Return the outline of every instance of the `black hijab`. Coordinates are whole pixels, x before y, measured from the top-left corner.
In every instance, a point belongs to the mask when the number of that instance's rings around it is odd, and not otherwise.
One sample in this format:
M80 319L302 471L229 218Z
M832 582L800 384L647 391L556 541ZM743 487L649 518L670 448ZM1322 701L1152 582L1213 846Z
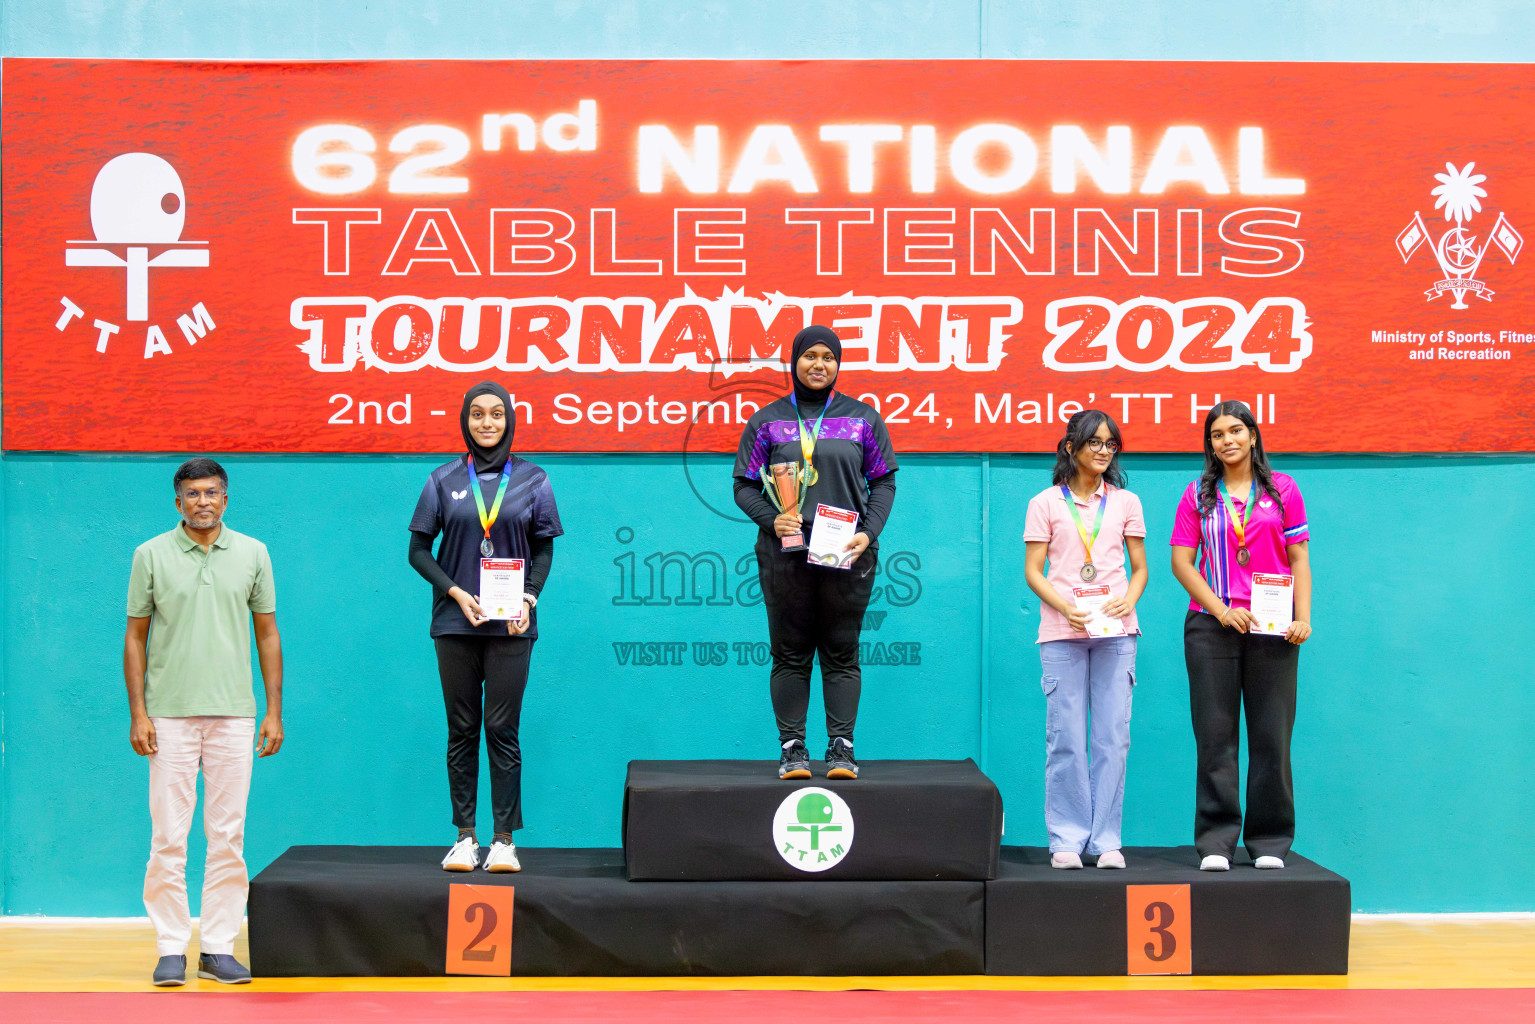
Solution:
M510 395L501 385L491 381L482 381L469 389L464 396L460 417L461 433L469 454L473 457L476 473L480 473L501 470L508 459L512 444L515 424L514 412ZM487 448L480 445L475 441L470 431L469 418L472 403L478 397L487 395L496 397L501 401L506 412L505 431L493 447Z
M806 385L798 378L797 367L798 361L805 351L817 344L821 344L829 348L837 360L839 372L842 358L842 349L840 339L830 328L819 325L811 325L800 331L793 339L791 361L791 377L796 398L799 403L819 405L825 403L828 395L835 386L836 374L826 388L817 390Z

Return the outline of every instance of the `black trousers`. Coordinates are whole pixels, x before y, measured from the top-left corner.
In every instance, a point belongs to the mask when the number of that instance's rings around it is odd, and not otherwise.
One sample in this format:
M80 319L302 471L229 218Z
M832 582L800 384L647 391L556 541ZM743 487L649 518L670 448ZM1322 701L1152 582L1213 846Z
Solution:
M482 725L487 741L495 832L509 833L522 827L521 792L520 712L527 682L533 641L524 638L453 635L434 638L448 726L447 771L455 826L465 829L475 828L479 771L479 737Z
M1295 822L1290 747L1296 711L1299 648L1282 637L1248 634L1224 627L1211 615L1189 610L1185 624L1185 652L1197 756L1195 844L1200 857L1214 854L1232 858L1240 835L1250 856L1287 856L1294 840ZM1239 789L1239 718L1245 710L1248 750L1245 833Z
M777 538L769 538L759 532L756 548L760 583L768 618L772 665L769 687L781 742L805 738L813 660L819 655L828 736L852 741L861 691L859 639L864 613L870 600L877 563L877 551L871 544L851 569L841 570L809 565L804 552L782 554Z

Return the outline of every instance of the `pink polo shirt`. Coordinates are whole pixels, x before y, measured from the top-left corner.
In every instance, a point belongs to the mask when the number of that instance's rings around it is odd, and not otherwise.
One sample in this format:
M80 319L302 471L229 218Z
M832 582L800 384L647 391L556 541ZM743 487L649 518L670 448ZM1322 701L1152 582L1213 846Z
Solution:
M1098 574L1091 585L1108 585L1115 596L1123 596L1129 590L1123 539L1146 536L1141 501L1134 493L1102 483L1089 503L1073 496L1088 536L1092 536L1100 496L1107 492L1103 525L1093 546L1093 562ZM1032 497L1028 506L1024 536L1025 542L1047 542L1047 579L1068 604L1075 603L1071 588L1086 585L1079 574L1086 560L1083 542L1059 486L1054 486ZM1038 643L1064 639L1089 639L1085 631L1072 631L1068 619L1042 600ZM1139 633L1134 612L1123 620L1127 634Z
M1218 496L1212 511L1202 517L1198 508L1198 479L1190 483L1180 499L1169 544L1198 549L1199 570L1213 591L1228 606L1250 608L1252 573L1291 573L1287 545L1309 541L1309 526L1302 496L1292 477L1275 471L1272 478L1283 506L1282 510L1267 493L1255 489L1258 505L1247 524L1245 538L1251 556L1247 567L1237 563L1237 540L1224 504ZM1246 502L1232 499L1238 514L1246 518ZM1197 601L1190 600L1190 610L1204 611Z

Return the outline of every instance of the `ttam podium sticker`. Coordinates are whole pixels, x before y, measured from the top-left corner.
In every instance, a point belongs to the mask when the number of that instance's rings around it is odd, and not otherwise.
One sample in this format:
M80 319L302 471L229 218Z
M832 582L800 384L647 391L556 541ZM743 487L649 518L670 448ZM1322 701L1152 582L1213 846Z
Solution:
M833 791L817 787L805 787L796 790L782 801L775 814L773 824L773 838L778 852L788 864L804 872L818 872L828 870L845 858L851 847L854 837L853 816L846 802Z
M450 884L446 948L446 974L465 975L510 976L514 886Z
M1130 885L1126 886L1127 906L1127 947L1129 975L1191 975L1191 929L1189 884L1176 885Z

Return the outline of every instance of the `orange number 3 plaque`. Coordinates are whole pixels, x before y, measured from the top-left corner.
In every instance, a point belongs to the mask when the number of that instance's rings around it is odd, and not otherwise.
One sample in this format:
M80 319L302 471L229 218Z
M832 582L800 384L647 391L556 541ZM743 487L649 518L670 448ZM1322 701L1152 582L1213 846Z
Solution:
M446 951L446 974L510 976L514 887L450 884Z
M1191 926L1189 885L1127 885L1127 946L1129 975L1168 975L1191 974Z

